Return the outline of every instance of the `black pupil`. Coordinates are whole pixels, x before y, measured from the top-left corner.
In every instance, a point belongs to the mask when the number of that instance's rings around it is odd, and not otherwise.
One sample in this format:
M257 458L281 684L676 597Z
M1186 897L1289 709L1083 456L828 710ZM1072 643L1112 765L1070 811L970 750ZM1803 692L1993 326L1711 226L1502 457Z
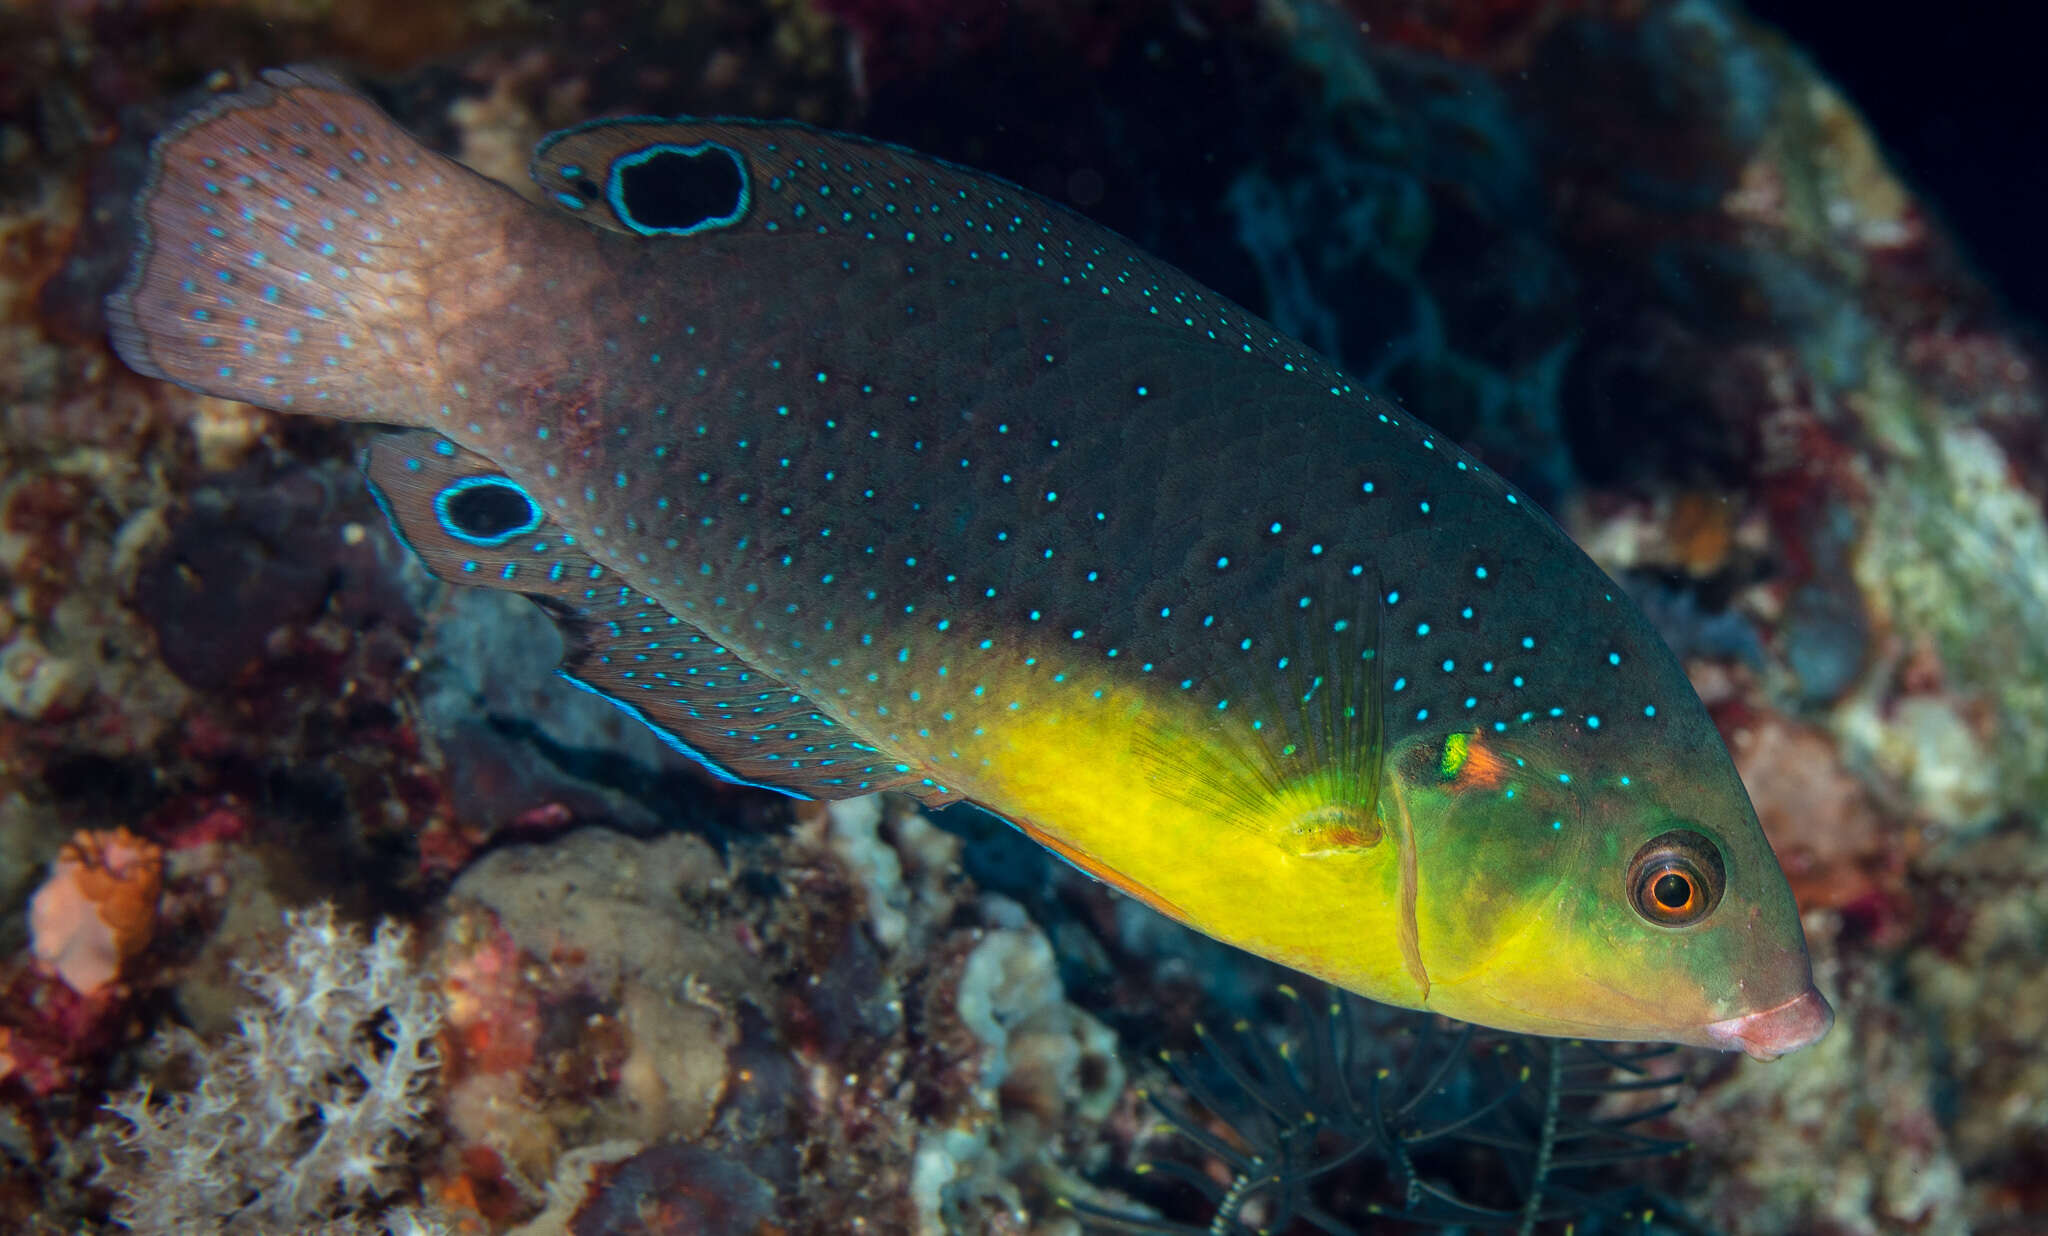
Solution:
M534 516L529 499L515 488L501 484L482 484L469 487L451 495L446 504L447 516L459 530L473 537L488 538L503 535L528 524Z
M666 151L638 162L624 165L620 172L620 206L631 222L650 229L688 229L711 219L723 219L735 213L743 187L740 170L732 155L715 148L694 155Z
M1653 896L1660 906L1673 910L1681 909L1689 902L1691 894L1691 882L1680 874L1668 872L1657 878L1653 886Z

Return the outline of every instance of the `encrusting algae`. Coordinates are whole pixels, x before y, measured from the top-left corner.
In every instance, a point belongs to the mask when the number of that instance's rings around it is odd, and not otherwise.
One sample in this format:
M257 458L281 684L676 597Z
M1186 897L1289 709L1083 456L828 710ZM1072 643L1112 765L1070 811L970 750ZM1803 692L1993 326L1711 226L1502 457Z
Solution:
M1791 895L1718 735L1676 661L1630 602L1533 504L1462 451L1268 326L1106 231L1012 186L874 142L773 123L605 120L546 139L531 169L557 209L539 209L427 149L330 75L281 70L194 113L156 143L133 273L108 305L117 349L139 371L273 409L402 425L366 453L370 483L405 543L441 578L532 595L565 632L564 677L622 707L720 778L816 799L900 789L933 805L970 800L1173 919L1373 998L1517 1031L1700 1044L1772 1059L1829 1029Z

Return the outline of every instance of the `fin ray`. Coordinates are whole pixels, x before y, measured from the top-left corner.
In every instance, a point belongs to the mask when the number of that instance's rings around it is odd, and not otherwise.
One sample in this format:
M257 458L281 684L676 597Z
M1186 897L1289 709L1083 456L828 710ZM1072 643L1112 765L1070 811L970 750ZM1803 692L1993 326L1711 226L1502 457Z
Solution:
M1274 640L1275 662L1208 684L1236 704L1237 719L1221 718L1201 741L1155 725L1134 730L1133 748L1159 790L1194 810L1270 836L1275 843L1300 854L1377 846L1383 835L1380 806L1384 759L1384 691L1379 672L1380 596L1377 580L1368 572L1361 577L1335 576L1317 594L1356 598L1340 616L1302 612L1293 627Z
M356 92L321 69L269 70L250 86L199 108L153 143L148 181L137 203L138 239L129 275L107 302L115 350L135 370L224 398L345 418L426 424L422 396L432 350L424 336L433 294L427 275L470 246L479 221L524 205L507 190L427 149ZM433 276L461 283L471 272L455 269Z

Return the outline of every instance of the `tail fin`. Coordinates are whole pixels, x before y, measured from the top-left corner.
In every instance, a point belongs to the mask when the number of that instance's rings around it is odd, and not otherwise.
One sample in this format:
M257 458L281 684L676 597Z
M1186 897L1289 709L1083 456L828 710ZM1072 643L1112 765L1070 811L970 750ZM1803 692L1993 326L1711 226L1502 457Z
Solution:
M114 348L132 368L207 393L273 408L402 423L423 424L433 379L434 332L448 325L435 288L460 290L491 246L478 243L479 223L527 207L508 191L424 147L356 92L320 69L266 71L258 83L200 108L154 142L150 176L138 204L139 238L129 278L108 302Z

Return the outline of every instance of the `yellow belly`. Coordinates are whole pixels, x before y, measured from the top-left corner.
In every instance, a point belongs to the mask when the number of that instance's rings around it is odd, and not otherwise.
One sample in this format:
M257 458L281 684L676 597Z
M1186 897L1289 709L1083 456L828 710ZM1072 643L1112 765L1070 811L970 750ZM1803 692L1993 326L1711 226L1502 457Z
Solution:
M971 798L1090 873L1193 928L1236 946L1389 1003L1421 1008L1428 989L1414 955L1412 903L1404 910L1405 853L1398 803L1369 804L1346 822L1355 804L1332 803L1316 781L1254 787L1233 795L1195 794L1173 770L1219 768L1241 758L1225 721L1172 697L1107 678L1060 683L1027 671L986 684L979 697L965 690L927 701L929 713L957 710L940 743L927 746L926 757Z

